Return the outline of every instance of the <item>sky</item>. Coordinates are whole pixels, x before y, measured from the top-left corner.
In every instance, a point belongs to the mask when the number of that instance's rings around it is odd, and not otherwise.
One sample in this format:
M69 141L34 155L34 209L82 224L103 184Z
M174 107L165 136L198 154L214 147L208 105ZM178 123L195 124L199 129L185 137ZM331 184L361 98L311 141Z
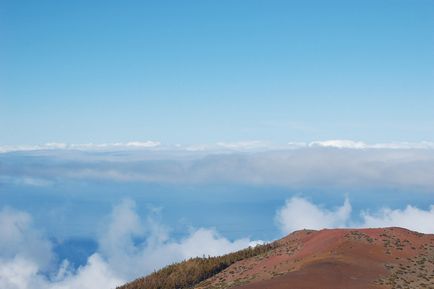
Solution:
M434 28L434 4L432 0L333 1L91 1L17 1L1 0L0 5L0 133L2 145L42 144L49 142L84 143L103 143L153 140L171 144L213 143L223 141L262 140L279 143L333 139L352 139L371 142L410 141L431 141L434 134Z
M434 234L434 0L296 1L40 1L0 0L0 289L89 289L112 288L184 259L204 255L216 256L277 239L299 229L348 228L398 226L428 234Z

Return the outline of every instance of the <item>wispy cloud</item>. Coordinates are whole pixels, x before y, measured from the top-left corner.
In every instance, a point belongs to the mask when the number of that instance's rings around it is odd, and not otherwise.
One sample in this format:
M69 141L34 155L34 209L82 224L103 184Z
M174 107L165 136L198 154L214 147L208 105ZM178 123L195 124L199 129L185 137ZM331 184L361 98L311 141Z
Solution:
M43 270L48 270L50 265L53 260L52 248L51 244L41 231L34 228L31 217L28 213L15 210L7 207L0 210L0 255L1 259L5 259L28 260Z

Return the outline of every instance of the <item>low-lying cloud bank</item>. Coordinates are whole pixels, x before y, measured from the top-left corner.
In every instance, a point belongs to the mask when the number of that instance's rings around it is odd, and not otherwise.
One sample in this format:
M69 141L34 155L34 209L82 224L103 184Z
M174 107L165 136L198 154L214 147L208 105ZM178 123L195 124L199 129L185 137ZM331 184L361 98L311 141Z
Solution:
M417 191L423 190L434 192L434 149L419 149L415 148L401 149L394 148L374 149L353 149L353 147L365 148L364 144L335 142L320 142L295 149L273 150L245 152L234 151L213 153L193 151L123 150L117 152L75 151L40 151L0 154L0 183L40 186L48 185L64 181L99 181L136 182L174 184L198 184L231 183L250 185L263 185L282 186L290 188L319 187L328 189L339 188L345 189L370 187L379 188L388 188ZM254 146L258 144L242 144L243 146ZM238 144L224 145L232 147Z
M277 211L275 220L279 227L283 233L289 233L297 230L306 229L340 228L351 227L369 228L372 227L402 227L419 232L434 234L434 205L431 205L429 209L425 210L409 205L402 209L396 209L384 208L376 212L364 211L360 212L361 222L354 221L351 217L352 208L349 200L346 198L343 205L335 208L331 210L315 204L301 197L294 197L287 200L284 206Z
M32 224L31 217L27 213L6 208L0 211L0 289L84 289L113 288L135 278L147 274L168 264L192 257L205 255L210 256L220 255L239 250L258 243L247 238L231 241L219 235L215 230L203 228L191 231L188 236L180 240L174 240L170 238L168 230L151 217L143 222L134 211L134 202L126 200L114 208L108 225L98 239L99 249L88 258L87 263L75 270L67 260L63 260L58 268L53 268L55 259L50 241L38 230ZM144 240L140 242L134 240Z

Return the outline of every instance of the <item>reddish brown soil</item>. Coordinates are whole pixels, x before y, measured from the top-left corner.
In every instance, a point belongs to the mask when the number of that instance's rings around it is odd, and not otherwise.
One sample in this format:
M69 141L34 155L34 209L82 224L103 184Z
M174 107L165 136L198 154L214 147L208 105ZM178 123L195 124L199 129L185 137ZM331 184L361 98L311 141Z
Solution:
M434 288L434 235L426 235L399 228L386 228L384 229L338 229L315 231L298 231L278 241L278 246L263 256L259 256L239 261L218 274L196 286L196 289L214 289L221 288L256 289L263 288L272 289L335 288Z
M237 287L240 289L249 288L253 289L260 288L271 288L276 289L297 288L301 289L308 288L317 288L330 289L345 288L366 289L368 284L374 280L378 273L374 270L366 270L366 268L352 264L347 264L337 261L324 261L304 266L303 270L299 270L267 280L265 280ZM378 286L372 288L382 288Z

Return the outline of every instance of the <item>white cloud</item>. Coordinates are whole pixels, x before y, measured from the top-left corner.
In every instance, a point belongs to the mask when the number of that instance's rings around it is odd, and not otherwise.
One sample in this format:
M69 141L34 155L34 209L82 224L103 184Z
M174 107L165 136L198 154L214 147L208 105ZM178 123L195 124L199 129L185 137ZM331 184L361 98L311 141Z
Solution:
M171 239L167 229L151 217L144 221L136 214L134 201L125 200L114 208L106 228L99 238L99 247L98 251L89 256L86 264L75 270L69 266L68 260L63 260L58 269L49 271L55 273L44 274L46 265L52 260L51 244L37 230L32 227L31 217L26 213L4 208L0 214L0 283L0 289L86 289L113 288L133 279L149 273L166 265L192 257L206 255L215 256L242 249L261 242L242 239L231 241L221 236L213 229L200 228L196 230L192 230L186 237L180 240Z
M47 270L53 260L52 247L50 241L39 231L33 228L31 216L27 213L18 211L8 208L3 208L0 212L0 259L8 259L15 258L28 260L36 265L43 270Z
M40 150L41 148L41 146L22 145L4 145L0 146L0 153L16 152L21 151L29 151Z
M42 233L33 227L31 216L29 214L9 208L4 208L0 210L0 288L5 289L9 289L46 288L44 278L39 273L48 271L53 260L52 247L50 241L44 237Z
M99 150L106 151L117 150L140 149L146 149L155 148L160 146L160 142L156 141L147 141L143 142L137 141L128 142L124 143L120 142L114 143L108 143L96 144L92 143L82 144L71 144L64 147L65 149L84 150Z
M156 147L160 145L160 142L156 141L150 141L142 142L135 141L131 142L127 142L125 145L121 144L121 146L131 147L140 148L149 148Z
M52 142L39 145L6 145L0 146L0 153L16 152L25 151L32 151L55 150L73 150L96 151L105 151L120 150L143 149L150 149L159 147L161 143L157 141L133 141L129 142L103 143L97 144L95 143L72 144Z
M247 150L268 149L273 147L272 143L261 141L241 141L239 142L218 142L217 145L218 146L225 149L234 150Z
M322 208L300 197L294 197L286 201L283 207L276 212L276 220L282 232L287 233L302 229L317 229L330 228L345 227L350 217L351 211L351 205L347 197L343 205L332 210Z
M425 210L409 205L403 210L397 209L383 208L375 212L361 211L362 222L351 220L351 204L347 197L343 205L332 210L327 209L313 203L303 198L295 197L287 200L284 206L276 212L276 221L282 232L287 233L302 229L318 229L327 228L350 227L372 228L381 227L401 227L420 232L430 234L434 233L434 205L431 205L429 210Z
M85 143L71 144L59 142L53 142L36 145L0 145L0 153L53 150L69 150L92 151L116 151L123 150L127 151L132 150L156 150L170 152L184 151L187 152L205 152L209 153L239 151L261 151L288 150L310 148L332 148L361 150L372 149L405 150L419 149L428 150L434 149L434 142L425 141L417 142L400 142L378 143L368 143L359 141L339 139L333 140L321 140L309 142L297 142L291 141L285 144L278 144L267 141L253 140L230 142L220 142L208 144L190 144L186 145L176 144L162 144L158 141L136 141L124 142L102 143Z
M0 288L5 289L26 289L30 288L35 289L43 289L48 288L44 278L40 275L38 273L40 269L37 264L25 258L17 256L11 259L5 260L0 258Z
M378 149L434 149L434 142L431 142L424 141L420 142L404 142L386 143L382 143L369 145L369 148Z
M47 143L42 147L45 147L49 149L65 149L69 146L67 144L63 143L58 143L52 142L54 143Z
M337 139L339 140L335 140L315 141L311 142L306 146L311 147L326 147L344 149L394 149L398 150L407 149L434 149L434 142L429 142L425 141L419 142L400 142L382 143L378 143L370 144L363 142L359 141L347 140L341 140Z
M128 253L132 255L137 252L123 252L130 248L134 248L132 237L143 235L144 231L139 217L134 211L135 205L131 200L125 200L113 209L109 225L99 239L100 250L108 255L124 254Z
M14 258L10 260L0 260L0 288L5 289L85 289L108 288L113 288L127 282L116 277L117 273L113 272L106 262L101 258L99 254L95 253L88 258L87 264L74 271L67 266L62 265L58 270L57 275L50 278L42 274L38 265L27 259L19 257ZM68 264L66 262L61 264Z
M434 233L434 205L431 205L429 210L423 210L408 204L404 210L397 209L383 208L378 212L374 213L370 213L366 211L362 212L363 223L362 227L389 227L393 226L404 227L416 231L424 233L430 234Z
M310 148L311 147L328 147L339 148L358 149L363 149L368 148L367 144L362 142L349 140L328 140L326 141L316 141L309 143Z
M111 268L123 278L127 280L143 275L165 266L165 265L192 257L206 255L214 256L228 253L232 251L236 251L251 245L251 240L247 239L242 239L231 241L219 235L215 230L206 228L192 229L186 237L180 240L174 240L170 238L169 229L156 221L152 215L142 222L133 209L135 205L132 201L126 200L114 208L108 228L99 238L100 249L100 253L105 259ZM134 238L138 239L142 238L142 242L134 242Z
M200 228L200 229L193 231L189 236L178 243L174 243L167 245L174 250L177 250L181 252L184 258L189 258L195 256L208 255L213 256L222 255L231 252L239 250L247 247L251 245L251 241L248 238L236 240L232 242L223 237L214 230L210 229Z
M109 264L97 253L95 253L89 257L86 265L81 267L75 272L67 272L61 280L50 281L46 281L47 285L46 288L53 289L85 289L108 288L106 289L114 288L126 282L126 281L117 277L117 273L113 271ZM128 266L128 263L123 265Z

